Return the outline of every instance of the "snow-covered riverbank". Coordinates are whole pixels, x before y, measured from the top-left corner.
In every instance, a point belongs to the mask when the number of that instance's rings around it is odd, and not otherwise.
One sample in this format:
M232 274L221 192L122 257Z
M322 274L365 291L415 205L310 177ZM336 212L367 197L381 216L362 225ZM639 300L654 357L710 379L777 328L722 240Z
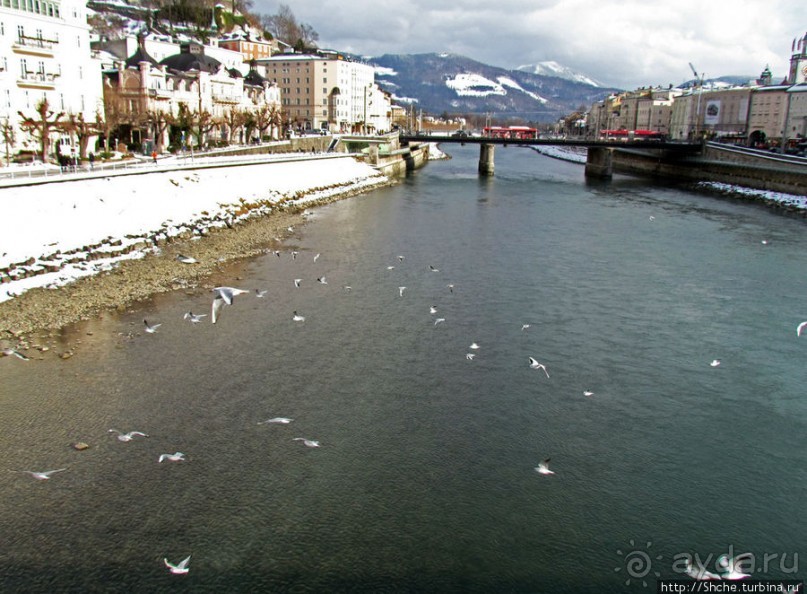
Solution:
M120 177L107 177L70 182L0 189L0 205L6 222L0 243L0 303L34 287L56 288L79 278L110 269L122 260L142 257L164 241L174 238L200 237L210 229L232 225L247 218L265 215L275 210L329 200L346 193L354 193L389 183L388 179L370 166L345 156L222 168L175 171Z

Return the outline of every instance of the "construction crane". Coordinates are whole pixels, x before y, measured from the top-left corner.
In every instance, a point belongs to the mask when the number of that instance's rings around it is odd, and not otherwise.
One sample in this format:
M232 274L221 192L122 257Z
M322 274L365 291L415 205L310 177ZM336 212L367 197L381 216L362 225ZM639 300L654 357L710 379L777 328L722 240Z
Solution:
M698 95L696 110L696 114L695 127L696 137L698 136L700 120L700 109L701 95L703 91L703 82L705 74L703 72L699 75L693 64L689 61L689 66L694 74L696 83L698 83L698 79L700 79L699 82L700 91Z

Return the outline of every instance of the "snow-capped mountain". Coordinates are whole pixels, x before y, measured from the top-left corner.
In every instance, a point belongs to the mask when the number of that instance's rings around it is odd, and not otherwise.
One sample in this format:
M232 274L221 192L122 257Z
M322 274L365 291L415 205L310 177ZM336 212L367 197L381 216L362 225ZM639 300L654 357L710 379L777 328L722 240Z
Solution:
M513 115L535 121L552 121L604 98L619 89L595 86L590 82L582 82L520 70L510 70L487 65L462 56L445 53L386 55L378 57L365 57L361 59L374 67L376 82L393 96L393 100L400 104L413 104L427 112L435 114L448 113Z
M573 70L554 61L544 61L536 64L531 64L518 66L516 70L544 76L553 76L580 83L589 85L602 88L603 84L585 74L580 73Z

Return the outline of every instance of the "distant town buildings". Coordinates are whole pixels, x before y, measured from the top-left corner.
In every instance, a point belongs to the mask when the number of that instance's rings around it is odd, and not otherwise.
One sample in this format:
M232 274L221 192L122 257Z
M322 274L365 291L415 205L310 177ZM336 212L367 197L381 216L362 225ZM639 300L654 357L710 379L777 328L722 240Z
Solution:
M610 130L649 130L667 135L671 140L692 140L704 138L713 138L756 147L787 147L807 139L807 33L804 37L793 42L789 74L785 81L774 81L769 68L765 68L758 79L744 86L736 87L696 84L687 89L640 89L611 96L593 105L587 116L587 129L590 136L598 137Z

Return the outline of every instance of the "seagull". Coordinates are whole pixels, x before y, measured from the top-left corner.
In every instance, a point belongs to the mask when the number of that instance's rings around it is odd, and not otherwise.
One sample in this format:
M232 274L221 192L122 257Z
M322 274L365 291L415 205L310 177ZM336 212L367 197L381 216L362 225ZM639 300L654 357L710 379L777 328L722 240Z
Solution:
M454 285L455 284L448 284L447 287L448 287L450 292L453 293Z
M169 570L172 574L182 575L187 574L189 571L188 565L191 557L190 555L179 563L175 565L171 563L164 557L164 563Z
M398 260L402 262L405 258L405 256L401 255L399 255L397 256Z
M255 292L257 298L263 298L267 294L268 290L262 290L256 289Z
M29 474L34 478L38 480L46 480L50 479L52 474L66 470L66 468L57 469L46 471L27 471L29 470L21 471L11 471L14 472L25 473Z
M530 368L535 369L542 369L549 379L549 375L547 371L545 366L533 358L529 357Z
M441 323L445 322L445 318L436 318L434 324L435 326Z
M720 365L721 363L722 362L718 359L714 359L710 364L711 367L716 367Z
M402 286L400 287L398 287L399 292L399 296L402 298L404 290L408 287Z
M699 564L697 566L693 564L691 559L687 559L685 569L685 573L690 577L696 580L720 580L721 576L717 574L710 572Z
M236 296L242 294L249 293L249 291L231 287L217 287L213 289L216 294L212 304L211 315L211 320L214 325L217 321L219 313L224 304L231 305Z
M234 298L239 295L248 293L251 291L230 287L217 287L212 290L216 293L216 298L220 298L228 305L232 305Z
M467 353L464 357L468 360L472 360L474 359L476 355L472 353Z
M807 327L807 321L804 321L797 326L797 336L799 336L800 337L805 327Z
M387 270L392 270L396 267L392 265L388 265L390 266L387 266Z
M301 279L297 278L299 279L294 279L294 286L297 288L299 288L301 284L302 279Z
M434 315L435 314L437 313L437 309L436 306L431 306L430 309L430 314Z
M766 245L768 244L768 240L763 240L761 241L762 245Z
M298 314L296 310L293 313L293 321L299 322L303 322L305 321L305 317Z
M298 252L296 251L292 251L291 254L292 254L292 258L295 259L298 254Z
M539 473L545 475L550 475L555 474L553 471L549 470L549 466L550 458L548 458L539 463L539 465L534 469Z
M470 348L475 350L480 348L480 346L475 342L474 342L470 345L469 349Z
M524 331L530 328L532 326L529 324L523 324L521 328L522 331Z
M176 260L182 263L187 264L194 264L199 262L194 258L182 255L183 254L179 254L176 256Z
M311 448L320 447L320 445L319 441L306 439L307 438L294 438L295 441L303 441L304 445Z
M117 439L122 442L127 442L131 441L134 437L138 436L145 437L149 437L148 435L142 432L138 431L132 431L128 433L124 433L116 429L109 429L108 432L117 433Z
M345 291L349 292L350 290L351 292L352 288L350 285L345 285L347 286L344 286Z
M159 457L158 462L162 463L161 462L166 459L170 461L185 461L185 453L177 452L173 454L161 454Z
M717 564L725 571L722 575L722 579L733 580L743 579L751 576L751 574L744 573L741 571L743 564L742 558L748 556L748 554L744 554L737 558L729 558L728 555L724 554L717 559Z
M317 278L317 281L322 284L328 284L325 276Z
M439 272L439 269L438 269L431 265L429 265L429 268L431 272Z
M585 390L583 393L583 395L589 397L594 395L594 392L592 391Z
M260 424L287 424L291 423L294 419L282 417L276 417L263 421L257 423Z
M281 257L281 252L277 250L276 249L273 253L279 258Z
M316 262L318 260L321 254L319 253L318 253L314 256L313 261Z
M150 334L156 333L157 330L162 324L159 323L151 325L144 319L145 331L148 333L152 333Z
M649 218L650 221L654 221L655 219L656 218L652 215L650 215Z
M190 311L184 314L183 319L189 320L191 323L196 324L201 322L201 318L206 317L206 314L194 314Z
M2 351L4 356L14 356L24 361L29 361L29 357L24 355L15 349L7 348Z

